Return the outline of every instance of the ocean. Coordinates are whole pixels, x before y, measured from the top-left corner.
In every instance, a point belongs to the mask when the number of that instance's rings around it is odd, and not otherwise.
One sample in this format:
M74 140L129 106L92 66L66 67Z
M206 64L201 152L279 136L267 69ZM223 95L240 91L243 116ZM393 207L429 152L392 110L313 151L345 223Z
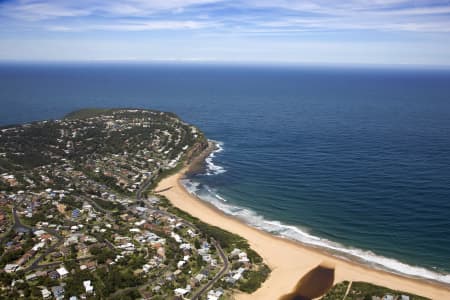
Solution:
M0 124L4 125L51 118L56 119L73 110L88 107L125 107L148 108L174 112L186 121L198 126L209 137L221 145L207 160L205 171L184 181L187 188L220 209L266 231L329 251L336 255L395 272L450 283L450 70L306 66L239 66L188 64L81 64L0 64Z

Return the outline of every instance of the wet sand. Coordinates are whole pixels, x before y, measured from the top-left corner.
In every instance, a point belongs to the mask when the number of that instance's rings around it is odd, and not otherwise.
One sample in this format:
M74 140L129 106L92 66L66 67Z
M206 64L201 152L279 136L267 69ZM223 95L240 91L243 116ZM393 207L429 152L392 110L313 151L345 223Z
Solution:
M161 194L166 196L173 205L185 211L207 223L217 226L234 233L238 234L247 239L252 248L262 256L266 264L271 268L272 272L262 287L252 294L237 293L235 299L242 300L252 299L257 300L270 300L277 299L295 290L296 286L301 278L319 265L323 264L334 267L334 284L343 280L354 281L363 281L390 288L440 300L450 299L450 287L422 280L413 279L374 269L338 258L316 249L305 246L299 243L275 236L247 225L241 221L225 214L211 205L201 200L187 191L179 181L188 170L187 166L179 172L160 181L155 190L165 190Z

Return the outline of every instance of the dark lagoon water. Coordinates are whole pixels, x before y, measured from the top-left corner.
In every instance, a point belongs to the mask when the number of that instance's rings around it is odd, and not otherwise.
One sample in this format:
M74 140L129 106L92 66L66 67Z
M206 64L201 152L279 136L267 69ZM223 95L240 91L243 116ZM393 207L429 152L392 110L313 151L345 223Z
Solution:
M175 112L185 120L200 127L210 138L221 142L221 149L208 159L206 173L195 176L184 182L189 189L226 212L241 218L256 227L315 246L326 248L334 253L393 271L450 283L450 150L450 71L307 67L267 67L195 65L88 65L24 65L2 64L0 68L0 125L60 117L73 110L88 107L128 107L149 108Z

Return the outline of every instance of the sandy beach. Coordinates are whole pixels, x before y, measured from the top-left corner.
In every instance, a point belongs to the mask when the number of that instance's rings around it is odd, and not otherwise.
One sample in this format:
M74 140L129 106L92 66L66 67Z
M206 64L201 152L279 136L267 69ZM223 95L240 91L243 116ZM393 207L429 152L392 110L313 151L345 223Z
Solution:
M185 168L179 172L162 180L158 185L157 190L169 189L161 193L167 197L173 205L185 211L207 223L217 226L246 238L253 249L259 253L272 270L271 275L261 288L251 295L241 293L236 295L237 299L244 300L248 299L269 300L276 299L292 291L299 280L310 270L323 263L329 266L335 266L335 283L345 280L352 281L363 281L439 300L450 299L450 287L419 280L407 278L386 272L371 269L365 266L339 259L315 249L307 247L298 243L271 235L267 233L251 227L240 221L225 214L186 191L179 181L184 175L188 168Z

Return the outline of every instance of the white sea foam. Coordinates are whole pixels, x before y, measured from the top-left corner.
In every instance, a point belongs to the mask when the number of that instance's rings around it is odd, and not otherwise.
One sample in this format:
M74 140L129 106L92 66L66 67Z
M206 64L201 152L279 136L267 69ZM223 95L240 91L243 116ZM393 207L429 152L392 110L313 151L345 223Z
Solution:
M205 159L206 167L206 171L205 175L211 176L212 175L217 175L226 172L226 170L221 166L214 164L213 160L216 154L221 152L224 150L223 146L223 142L215 141L212 142L216 143L217 148Z
M357 260L361 262L377 268L404 275L432 280L448 284L450 284L450 274L444 274L421 267L409 265L394 259L381 256L369 251L345 246L327 239L312 235L305 229L300 228L296 226L284 224L278 221L266 219L252 210L230 204L213 189L207 186L201 186L199 183L188 180L183 180L182 183L190 193L197 195L201 199L212 204L227 214L235 217L243 221L252 226L278 236L284 237L293 240L312 246L325 249L337 256L347 259Z
M189 193L194 194L199 191L199 189L200 183L188 180L183 180L183 185Z
M224 202L227 202L227 200L220 195L218 194L217 190L214 189L206 185L204 187L210 194L214 195L214 197Z

